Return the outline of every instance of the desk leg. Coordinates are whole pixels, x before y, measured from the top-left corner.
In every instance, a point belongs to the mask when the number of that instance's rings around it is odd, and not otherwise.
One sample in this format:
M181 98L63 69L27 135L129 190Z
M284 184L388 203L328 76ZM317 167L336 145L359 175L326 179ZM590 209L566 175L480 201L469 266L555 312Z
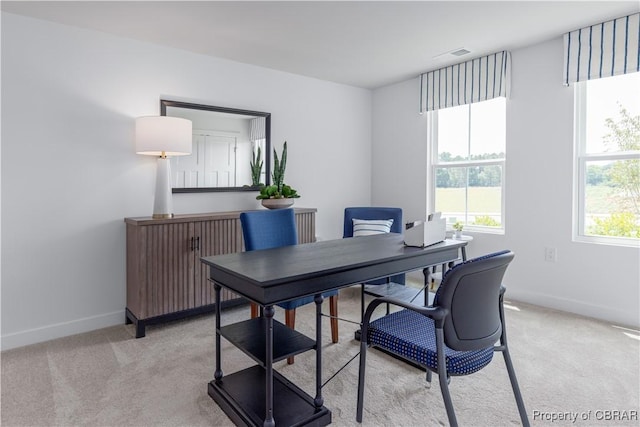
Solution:
M466 247L464 246L462 246L461 249L462 258L463 262L467 260Z
M223 378L223 373L221 369L221 335L220 337L221 318L220 314L221 310L221 286L214 282L214 291L216 304L215 319L216 324L215 345L216 369L214 375L215 381L219 381Z
M323 399L321 390L322 386L322 310L323 296L319 294L315 296L314 300L316 304L316 396L314 400L315 407L319 409L323 406Z
M266 427L275 427L275 421L273 417L273 336L273 319L275 311L273 305L270 305L263 308L264 316L266 320L265 340L265 369L266 373L265 378L265 416L263 426Z
M429 304L428 299L428 295L429 291L431 288L431 275L430 271L431 267L428 267L423 269L424 281L424 305L426 308Z
M362 324L364 316L365 308L365 285L363 282L361 285L361 321L360 323Z

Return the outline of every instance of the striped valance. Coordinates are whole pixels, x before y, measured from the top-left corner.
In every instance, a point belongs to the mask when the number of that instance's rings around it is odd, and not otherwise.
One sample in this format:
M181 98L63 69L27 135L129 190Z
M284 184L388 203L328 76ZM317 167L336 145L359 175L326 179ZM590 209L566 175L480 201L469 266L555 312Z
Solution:
M258 117L250 120L250 125L249 134L250 140L254 142L260 140L265 139L266 120L265 117Z
M573 31L564 35L564 84L568 85L575 82L607 77L640 71L640 50L639 46L640 32L640 13L630 15Z
M510 52L503 51L425 73L421 75L421 82L420 111L423 112L488 100L498 97L508 97L510 81Z

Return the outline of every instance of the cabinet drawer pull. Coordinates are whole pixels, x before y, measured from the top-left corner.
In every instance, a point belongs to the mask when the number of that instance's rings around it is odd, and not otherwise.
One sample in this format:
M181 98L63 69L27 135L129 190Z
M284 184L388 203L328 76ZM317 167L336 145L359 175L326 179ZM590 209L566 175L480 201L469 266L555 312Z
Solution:
M196 237L196 250L200 251L200 237L198 237L200 236Z

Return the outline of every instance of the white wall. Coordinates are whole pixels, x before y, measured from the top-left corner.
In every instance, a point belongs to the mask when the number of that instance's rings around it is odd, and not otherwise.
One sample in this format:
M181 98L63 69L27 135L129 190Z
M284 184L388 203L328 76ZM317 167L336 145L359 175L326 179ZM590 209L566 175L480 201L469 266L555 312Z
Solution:
M156 159L134 154L134 117L159 113L159 99L163 97L272 113L272 142L279 151L284 140L288 140L289 156L286 180L302 194L296 206L318 208L317 231L320 238L341 238L343 208L350 204L370 204L371 184L371 91L298 76L10 14L2 13L2 115L1 222L2 348L5 349L124 322L125 292L125 217L150 215L152 209ZM255 193L175 194L174 213L208 212L257 208Z
M426 161L427 157L427 115L419 115L419 79L407 81L375 90L373 106L373 139L374 145L372 163L372 200L374 205L402 207L404 220L424 219L427 203L426 181L427 177Z
M512 93L507 105L506 229L506 235L474 234L475 239L469 246L468 252L471 256L505 248L511 249L517 254L505 280L510 298L634 326L640 325L640 271L639 267L640 251L634 248L572 242L573 88L562 86L562 39L554 40L512 52ZM404 208L408 218L423 218L426 204L426 146L427 134L426 117L418 114L419 91L417 78L374 91L373 106L373 154L372 203L378 205L398 205ZM558 259L555 264L544 261L544 247L557 247Z

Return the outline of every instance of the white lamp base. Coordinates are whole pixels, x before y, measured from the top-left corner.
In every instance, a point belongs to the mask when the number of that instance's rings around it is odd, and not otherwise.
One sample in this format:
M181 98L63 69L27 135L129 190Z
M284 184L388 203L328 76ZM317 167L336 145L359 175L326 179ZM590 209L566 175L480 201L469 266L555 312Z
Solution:
M153 214L152 217L155 219L164 219L173 217L173 211L171 187L171 182L170 159L160 157L162 158L158 158L157 169L156 183Z

